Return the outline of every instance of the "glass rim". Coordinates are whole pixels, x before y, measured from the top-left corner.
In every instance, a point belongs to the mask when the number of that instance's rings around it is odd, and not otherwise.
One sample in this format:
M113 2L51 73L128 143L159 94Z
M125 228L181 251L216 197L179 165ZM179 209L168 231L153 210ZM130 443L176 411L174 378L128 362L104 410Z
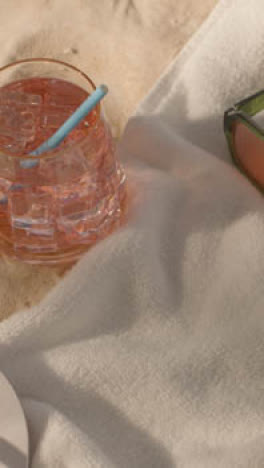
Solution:
M81 75L89 84L95 91L96 87L92 80L87 74L75 66L66 62L57 59L37 57L38 58L34 58L22 59L17 61L11 62L1 67L0 68L0 73L5 72L5 71L14 67L28 63L51 63L63 66L68 68ZM47 158L56 157L62 151L66 151L68 148L68 144L65 148L59 148L59 147L49 151L46 151L36 156L27 154L19 153L12 152L7 149L2 149L0 146L0 159L2 155L3 156L10 157L21 160L27 159L38 160ZM101 105L102 104L98 103L95 108L96 114L96 123L100 115ZM72 147L77 144L84 140L89 135L86 135L76 141L77 142L72 142L69 146Z

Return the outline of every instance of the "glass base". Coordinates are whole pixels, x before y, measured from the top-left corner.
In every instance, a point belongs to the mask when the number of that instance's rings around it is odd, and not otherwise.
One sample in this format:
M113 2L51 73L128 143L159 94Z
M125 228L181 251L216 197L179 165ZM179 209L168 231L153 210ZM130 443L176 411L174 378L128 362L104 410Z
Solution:
M34 252L34 256L30 250L25 249L27 248L16 249L10 240L0 235L0 254L4 255L14 260L22 261L22 262L33 265L48 265L52 266L63 265L69 267L73 264L86 252L97 243L109 236L126 222L128 213L128 194L127 187L124 185L122 199L120 202L120 212L119 216L113 216L107 225L107 229L103 232L103 229L96 239L72 246L66 249L59 249L54 252L42 252L40 253Z

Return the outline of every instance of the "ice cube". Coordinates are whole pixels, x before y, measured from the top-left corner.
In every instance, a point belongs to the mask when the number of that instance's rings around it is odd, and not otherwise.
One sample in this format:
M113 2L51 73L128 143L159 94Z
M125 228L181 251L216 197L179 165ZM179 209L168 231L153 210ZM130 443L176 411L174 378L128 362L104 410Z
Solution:
M88 173L76 183L66 184L57 191L57 196L59 211L57 217L57 224L60 230L71 237L72 242L90 243L95 241L97 237L99 227L107 214L107 207L108 199L98 186L96 177Z
M18 121L19 123L19 131L20 129L21 133L28 134L32 134L32 132L35 132L36 124L36 119L35 114L27 110L25 110L20 113Z
M38 252L47 251L54 251L57 247L57 243L55 237L55 225L53 209L52 208L53 198L51 194L39 191L35 193L26 187L21 186L9 192L9 205L13 239L16 249L25 248L29 250Z
M40 106L42 102L42 99L40 95L36 95L17 91L1 91L0 98L0 104L9 104L17 106L22 105L36 106Z
M6 148L11 151L15 152L19 151L23 151L27 143L35 139L36 125L36 117L33 112L27 109L20 110L14 106L13 108L0 104L0 145Z
M2 130L0 126L0 145L2 148L7 150L12 153L19 153L23 152L26 146L27 140L17 135L17 138L13 138L12 136L2 135Z
M40 125L42 128L55 129L59 128L68 118L71 114L71 110L70 112L69 109L63 109L66 111L62 112L60 111L62 110L56 111L48 109L44 109L43 115L41 115L40 121Z
M52 197L46 193L33 193L30 189L19 184L16 184L15 189L10 191L10 196L12 207L12 220L16 228L21 228L21 229L30 227L29 232L38 227L48 235L53 233L54 229L51 222L51 213Z
M39 163L39 175L41 178L43 185L58 184L63 184L82 177L89 169L89 164L88 160L83 153L80 148L74 147L69 147L65 149L62 155L57 155L56 157L46 158L40 158Z

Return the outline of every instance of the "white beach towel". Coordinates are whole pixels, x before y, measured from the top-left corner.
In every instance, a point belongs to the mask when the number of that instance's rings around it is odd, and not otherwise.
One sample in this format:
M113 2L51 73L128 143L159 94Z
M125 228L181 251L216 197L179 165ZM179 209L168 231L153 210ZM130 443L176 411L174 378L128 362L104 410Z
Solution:
M136 206L126 227L92 249L37 307L19 313L0 323L0 367L14 386L22 402L29 425L32 467L181 468L243 468L264 466L264 341L264 285L264 198L232 166L225 146L221 122L223 110L235 100L262 87L264 20L262 0L222 0L216 9L181 55L172 65L141 106L137 115L130 121L120 146L120 154L126 165L132 185L137 192Z

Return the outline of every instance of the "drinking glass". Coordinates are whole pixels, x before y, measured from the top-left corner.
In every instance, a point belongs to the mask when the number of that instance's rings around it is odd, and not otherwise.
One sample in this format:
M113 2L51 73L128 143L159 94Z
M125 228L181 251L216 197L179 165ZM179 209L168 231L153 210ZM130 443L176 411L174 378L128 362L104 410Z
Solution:
M73 262L88 248L111 233L123 223L126 210L126 177L115 153L115 147L110 129L103 115L100 103L71 133L58 148L35 157L27 155L53 134L96 87L87 75L70 64L50 59L29 59L10 64L0 69L0 247L2 253L29 263L55 264Z

